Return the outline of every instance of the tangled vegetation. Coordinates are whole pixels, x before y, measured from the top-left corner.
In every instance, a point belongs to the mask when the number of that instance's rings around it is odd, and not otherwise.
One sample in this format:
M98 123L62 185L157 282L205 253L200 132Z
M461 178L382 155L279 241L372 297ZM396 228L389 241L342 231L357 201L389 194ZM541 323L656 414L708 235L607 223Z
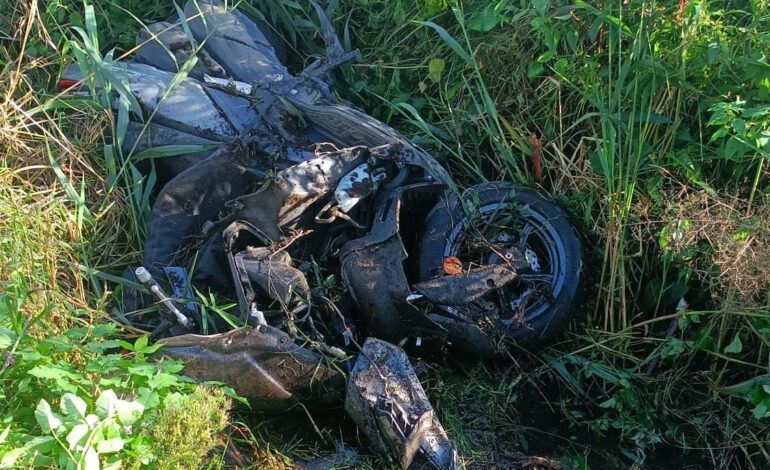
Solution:
M598 2L545 0L335 0L324 2L347 48L360 48L364 60L344 67L339 77L342 96L405 133L440 159L460 183L505 179L536 185L555 196L568 209L586 238L588 279L582 318L560 342L540 351L513 351L511 364L459 366L449 362L427 371L425 387L469 468L527 466L522 454L550 456L564 468L763 468L770 464L770 265L770 7L765 0L707 0ZM115 330L106 314L121 268L139 257L152 186L111 144L115 129L108 96L63 97L53 87L63 67L83 54L129 56L140 25L176 14L173 2L93 0L94 16L80 0L0 2L0 151L0 467L51 465L76 468L158 465L162 456L171 468L187 466L229 439L255 468L290 468L293 462L332 448L343 432L332 427L307 435L310 419L303 412L279 418L245 412L232 416L227 434L217 434L223 426L228 401L184 380L175 362L147 363L148 343L134 332ZM295 70L321 47L312 12L304 2L289 0L242 0L238 8L268 20L282 37ZM195 403L196 435L178 432L186 404Z

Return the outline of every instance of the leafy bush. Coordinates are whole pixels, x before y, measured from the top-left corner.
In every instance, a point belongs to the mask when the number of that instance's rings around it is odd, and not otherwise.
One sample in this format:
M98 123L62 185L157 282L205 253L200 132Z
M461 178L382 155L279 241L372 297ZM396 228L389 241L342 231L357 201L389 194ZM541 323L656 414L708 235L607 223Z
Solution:
M148 346L146 337L141 337L133 343L108 338L116 333L114 325L101 325L91 328L73 328L62 335L39 339L21 337L10 330L3 329L0 343L6 360L0 376L4 385L2 394L3 438L0 444L0 468L55 465L61 468L118 468L128 459L138 464L154 467L175 458L188 459L192 448L200 458L215 444L214 435L220 431L227 419L228 401L221 390L202 389L178 374L183 364L170 360L149 363L147 355L157 350L161 345ZM182 447L179 435L179 421L185 412L187 416L187 444ZM174 438L182 457L178 457L168 445L170 435Z

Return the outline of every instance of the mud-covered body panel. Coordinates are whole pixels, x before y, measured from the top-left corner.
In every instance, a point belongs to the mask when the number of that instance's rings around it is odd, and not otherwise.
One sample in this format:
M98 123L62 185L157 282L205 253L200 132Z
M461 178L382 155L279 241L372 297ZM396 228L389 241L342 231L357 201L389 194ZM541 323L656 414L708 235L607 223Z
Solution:
M255 328L243 328L222 334L205 336L195 335L178 336L164 340L160 355L181 360L185 366L184 372L188 376L199 381L218 381L228 384L241 396L248 399L256 409L279 410L286 409L299 403L331 404L339 402L344 395L345 379L323 356L296 345L286 333L268 326L260 326Z

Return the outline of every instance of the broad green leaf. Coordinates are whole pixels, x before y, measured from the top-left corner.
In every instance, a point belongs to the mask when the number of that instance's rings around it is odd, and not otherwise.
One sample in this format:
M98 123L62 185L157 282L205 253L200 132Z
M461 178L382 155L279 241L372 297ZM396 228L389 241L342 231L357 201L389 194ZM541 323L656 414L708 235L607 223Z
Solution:
M85 451L83 470L100 470L100 464L98 455L95 449L90 447Z
M607 409L616 408L617 406L617 399L613 397L599 404L600 407L603 408Z
M79 377L70 371L58 366L50 365L38 365L29 370L28 375L42 379L50 379L55 380L60 383L66 378L74 379Z
M737 333L731 343L724 348L723 352L727 354L737 354L741 352L743 348L742 341Z
M65 393L62 397L60 407L62 412L66 415L71 416L84 417L86 412L86 403L79 397L71 393Z
M152 389L157 389L166 388L179 382L178 376L173 375L164 373L160 373L149 378L147 385Z
M46 400L41 399L36 408L34 415L43 432L48 433L55 431L61 427L62 425L61 419L53 412L51 406Z
M73 347L71 343L70 339L65 336L55 336L46 338L41 342L50 347L53 351L58 352L66 352L72 350Z
M34 456L31 462L31 468L55 468L56 462L52 456L46 455L42 453L42 451L38 451L33 453ZM58 455L63 455L62 453Z
M133 375L138 376L150 378L158 373L158 369L157 365L151 364L141 363L139 364L134 364L128 367L128 372Z
M116 409L116 404L119 400L117 396L113 390L106 390L101 393L95 404L97 417L98 416L103 419L113 416Z
M542 63L546 63L552 60L555 56L555 51L546 51L538 56L536 60L537 62Z
M445 61L440 58L434 58L430 60L428 68L429 68L429 75L431 79L435 82L439 82L445 69Z
M148 344L148 337L146 336L140 336L136 341L134 346L134 350L138 352L144 351Z
M104 337L109 335L115 332L116 328L115 324L111 324L102 324L94 326L91 333L94 338Z
M17 468L16 461L20 458L30 453L35 450L42 452L46 451L46 447L49 447L54 440L53 436L38 436L19 447L11 450L4 454L0 460L0 469L6 469Z
M119 452L124 447L124 443L123 439L119 438L113 438L98 442L96 446L96 451L100 454L112 453Z
M154 353L163 347L163 343L155 343L155 344L148 346L142 350L146 354L152 354Z
M752 411L753 416L757 419L761 419L766 417L769 415L767 406L763 402L756 405L756 406Z
M0 328L0 350L7 349L14 345L18 336L15 332L5 328Z
M146 409L156 408L160 402L160 395L156 392L145 387L141 387L137 392L137 401L144 405Z
M121 423L125 425L129 425L132 424L139 419L144 411L144 406L140 403L134 401L118 400L116 403L116 408L117 416Z
M85 421L89 426L94 427L99 422L99 418L97 415L93 414L88 414L90 415L85 416Z
M534 62L528 67L527 76L530 78L534 78L539 76L543 74L544 70L545 70L543 64L539 62Z
M474 31L485 32L489 31L495 27L499 20L499 15L493 8L491 5L487 5L484 9L471 16L467 23L469 29Z
M117 348L120 346L116 340L105 340L98 342L90 342L85 345L84 349L89 352L101 354L108 350Z
M84 437L88 435L89 431L89 426L85 423L74 425L71 431L67 434L66 439L69 445L69 449L73 450Z
M31 450L25 446L23 447L15 448L10 450L4 454L0 460L0 469L9 469L16 468L15 464L18 459L26 454Z
M122 340L117 340L117 344L121 347L129 351L134 351L134 345L126 341Z

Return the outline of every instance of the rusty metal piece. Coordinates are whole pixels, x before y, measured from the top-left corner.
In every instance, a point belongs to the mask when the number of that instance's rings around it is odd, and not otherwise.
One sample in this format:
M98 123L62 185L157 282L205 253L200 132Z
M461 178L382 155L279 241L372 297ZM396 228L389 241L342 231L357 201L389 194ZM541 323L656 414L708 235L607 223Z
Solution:
M345 379L323 356L296 345L288 334L267 325L262 325L256 328L242 328L218 335L184 335L161 340L162 346L157 355L181 360L184 364L184 374L198 381L218 381L230 385L241 396L247 398L254 408L264 410L277 410L286 409L299 403L311 403L328 404L341 401L344 391Z
M451 470L457 468L457 453L442 426L436 417L428 399L404 351L395 345L369 337L363 347L349 379L345 406L347 412L364 432L374 450L388 456L402 468L434 468Z
M465 273L452 276L443 276L413 285L413 289L423 295L435 304L449 306L466 305L479 299L488 293L501 288L515 280L518 276L516 271L506 266L500 265L493 265L472 269Z

